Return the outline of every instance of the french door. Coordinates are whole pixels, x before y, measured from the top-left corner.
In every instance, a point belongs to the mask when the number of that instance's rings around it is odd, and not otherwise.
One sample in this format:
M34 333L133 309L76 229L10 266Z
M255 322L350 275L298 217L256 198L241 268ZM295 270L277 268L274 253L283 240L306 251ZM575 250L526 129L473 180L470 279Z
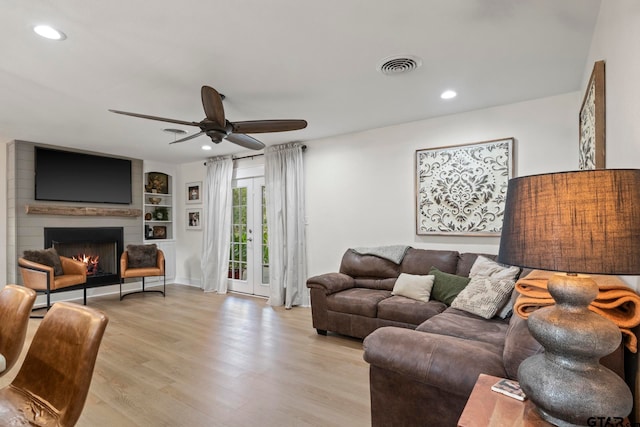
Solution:
M231 240L229 259L229 289L233 291L262 296L269 296L269 273L268 240L266 219L265 188L263 177L235 179L232 184L233 190Z

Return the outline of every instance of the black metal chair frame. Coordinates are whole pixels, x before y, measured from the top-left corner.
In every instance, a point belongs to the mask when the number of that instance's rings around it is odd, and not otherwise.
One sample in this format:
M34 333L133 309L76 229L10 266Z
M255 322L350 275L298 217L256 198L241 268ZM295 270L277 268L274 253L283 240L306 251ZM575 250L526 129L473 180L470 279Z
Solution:
M142 293L161 293L163 297L166 297L165 293L166 293L166 261L163 261L163 270L165 274L162 275L163 279L163 290L145 290L145 277L160 277L158 276L138 276L142 278L142 290L133 291L123 294L122 291L122 286L124 283L125 278L121 277L120 280L120 302L125 297L130 295Z
M87 306L87 291L86 282L83 284L74 285L59 289L55 290L50 290L50 271L30 266L19 265L19 268L23 268L34 271L45 273L46 276L47 290L29 288L34 290L38 294L45 294L47 303L45 307L36 307L32 309L32 313L34 311L46 309L48 312L51 307L50 295L57 293L82 289L83 291L83 305ZM40 316L36 316L30 316L30 318L43 319L44 315Z

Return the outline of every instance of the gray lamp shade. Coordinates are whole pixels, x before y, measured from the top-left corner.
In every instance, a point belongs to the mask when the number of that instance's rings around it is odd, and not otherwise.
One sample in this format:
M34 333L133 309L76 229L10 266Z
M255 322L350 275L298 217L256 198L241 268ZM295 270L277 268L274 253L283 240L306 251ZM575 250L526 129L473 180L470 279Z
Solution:
M640 275L640 169L602 169L537 175L514 178L509 181L498 260L506 264L537 269L575 273L627 275Z

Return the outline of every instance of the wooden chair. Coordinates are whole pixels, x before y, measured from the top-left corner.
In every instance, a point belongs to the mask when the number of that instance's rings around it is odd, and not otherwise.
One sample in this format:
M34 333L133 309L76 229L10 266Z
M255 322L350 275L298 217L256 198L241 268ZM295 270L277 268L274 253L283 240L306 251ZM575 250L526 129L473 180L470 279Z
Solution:
M36 296L36 292L30 289L20 286L9 284L4 287L0 292L0 376L6 374L14 365L18 359L23 347L28 327L29 318Z
M120 272L121 276L120 285L120 300L129 295L140 293L149 293L153 292L160 293L165 296L166 289L165 260L164 254L161 249L157 249L156 261L156 265L151 267L139 267L131 268L129 262L129 254L127 250L123 252L120 259ZM142 277L142 289L124 294L122 292L122 286L126 278L137 278ZM150 277L152 276L156 277L159 276L163 276L163 290L145 290L145 277Z
M74 260L67 257L59 256L62 265L63 275L55 276L53 267L27 260L21 256L18 260L18 265L23 281L24 286L34 290L38 293L42 293L46 294L47 303L46 308L48 311L51 306L49 294L67 290L77 289L81 286L84 292L84 305L86 305L86 276L87 278L86 266L83 262ZM42 318L42 316L32 316L35 317Z
M66 427L75 425L81 414L89 389L100 344L109 318L103 313L91 308L68 302L58 302L48 311L35 334L25 359L17 375L10 385L0 390L0 426L28 425Z

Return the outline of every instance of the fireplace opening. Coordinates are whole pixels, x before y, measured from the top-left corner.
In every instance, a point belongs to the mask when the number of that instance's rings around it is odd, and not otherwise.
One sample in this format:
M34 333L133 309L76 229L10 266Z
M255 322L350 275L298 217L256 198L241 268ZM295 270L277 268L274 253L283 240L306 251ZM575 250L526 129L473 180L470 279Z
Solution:
M53 240L52 245L58 254L64 256L83 262L87 269L87 275L96 277L106 275L118 274L117 263L117 242L93 242L89 241L85 242L60 242Z
M53 247L59 255L80 260L87 266L87 287L119 283L120 269L119 260L123 250L123 227L94 227L92 228L44 228L45 248Z

